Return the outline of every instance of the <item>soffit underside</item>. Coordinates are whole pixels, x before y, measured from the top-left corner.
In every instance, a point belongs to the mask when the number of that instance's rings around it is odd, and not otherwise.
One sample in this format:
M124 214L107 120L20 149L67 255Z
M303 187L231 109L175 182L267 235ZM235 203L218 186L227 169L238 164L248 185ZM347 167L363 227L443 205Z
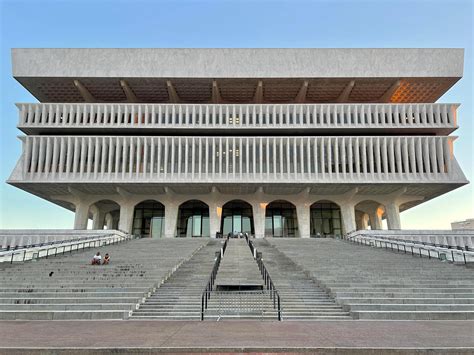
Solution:
M18 81L26 88L41 102L72 102L139 103L222 103L266 103L270 104L287 103L428 103L437 101L459 78L454 77L422 78L328 78L259 79L257 78L225 79L159 78L95 78L17 77Z

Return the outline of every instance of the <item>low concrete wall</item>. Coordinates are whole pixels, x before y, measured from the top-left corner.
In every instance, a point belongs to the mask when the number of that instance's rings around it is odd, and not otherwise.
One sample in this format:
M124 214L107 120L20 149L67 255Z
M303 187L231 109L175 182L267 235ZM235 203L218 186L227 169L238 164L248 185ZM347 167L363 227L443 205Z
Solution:
M62 230L58 229L54 230L33 230L35 229L27 230L13 230L0 230L0 247L5 248L9 245L12 249L16 246L22 246L35 244L35 245L43 243L69 241L79 238L83 238L95 236L102 236L110 234L123 234L122 232L115 230Z
M470 249L474 248L474 230L397 230L360 230L348 234L351 236L366 236L390 238L396 240L405 240L443 245L447 245L453 247L464 247L468 246Z

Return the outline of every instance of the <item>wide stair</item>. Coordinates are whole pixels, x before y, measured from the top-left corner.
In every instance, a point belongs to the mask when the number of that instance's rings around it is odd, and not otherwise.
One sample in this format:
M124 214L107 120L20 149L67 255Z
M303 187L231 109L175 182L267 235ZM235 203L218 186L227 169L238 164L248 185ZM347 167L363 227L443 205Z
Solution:
M282 316L283 320L347 320L352 318L348 312L343 310L342 306L336 303L334 299L323 289L319 287L305 270L273 246L267 240L257 239L253 241L258 251L262 253L263 260L281 297L282 307Z
M132 313L130 319L192 320L200 320L201 308L201 295L209 277L209 274L214 264L215 253L220 250L222 240L208 239L205 246L198 251L187 261L180 266L172 276L153 292L139 308Z
M0 319L8 320L23 319L31 320L96 319L126 319L137 306L166 279L167 275L183 261L204 244L204 240L156 239L140 239L69 254L15 264L0 264ZM90 265L91 257L98 251L111 254L111 261L109 265Z
M355 319L429 320L474 320L474 272L469 268L433 259L414 257L409 255L366 246L361 246L340 240L330 239L305 239L295 240L274 238L270 242L278 249L303 268L309 271L314 279L323 287L327 289L339 304L343 305Z

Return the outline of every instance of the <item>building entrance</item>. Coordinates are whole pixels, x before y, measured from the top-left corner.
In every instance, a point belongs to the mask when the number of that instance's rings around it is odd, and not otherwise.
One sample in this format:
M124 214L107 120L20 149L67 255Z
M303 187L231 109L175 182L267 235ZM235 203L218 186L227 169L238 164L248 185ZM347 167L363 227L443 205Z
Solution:
M132 234L144 237L162 238L164 232L164 225L165 209L164 205L157 201L152 200L148 200L142 202L135 206Z
M313 204L310 209L310 214L311 218L310 222L311 236L315 237L321 235L342 235L342 223L341 218L340 207L336 204L329 201L320 201Z
M265 229L265 235L275 237L297 237L298 228L297 215L295 206L287 201L275 201L266 206Z
M178 237L210 237L209 214L209 209L208 205L201 201L196 200L192 200L184 203L180 206L178 216L178 222L177 233Z
M221 231L224 236L230 233L243 233L254 234L254 227L252 207L251 205L243 201L239 200L234 200L225 204L222 209L221 227Z

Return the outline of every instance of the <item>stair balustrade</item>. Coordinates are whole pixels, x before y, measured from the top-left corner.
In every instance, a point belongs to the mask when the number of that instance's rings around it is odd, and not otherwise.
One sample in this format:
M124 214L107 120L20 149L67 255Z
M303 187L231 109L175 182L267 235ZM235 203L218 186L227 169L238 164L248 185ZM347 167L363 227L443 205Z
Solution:
M281 321L281 301L280 296L272 280L268 271L263 262L261 255L258 254L256 249L253 243L250 239L246 233L245 238L250 249L252 254L256 260L258 266L263 278L266 289L269 293L270 297L273 301L273 307L277 312L278 316L278 320Z
M227 247L228 240L229 238L227 237L220 251L221 252L216 253L216 257L215 262L212 269L210 277L202 294L201 299L201 321L205 320L204 319L204 313L208 306L208 304L217 274L221 261Z

